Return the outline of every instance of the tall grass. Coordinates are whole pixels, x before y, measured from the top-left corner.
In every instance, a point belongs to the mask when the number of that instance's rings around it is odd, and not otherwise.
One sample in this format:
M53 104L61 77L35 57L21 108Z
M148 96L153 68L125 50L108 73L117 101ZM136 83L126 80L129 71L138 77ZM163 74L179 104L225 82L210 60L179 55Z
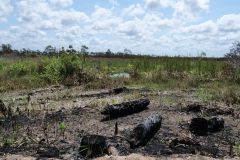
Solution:
M31 58L9 59L0 59L0 90L6 90L11 89L39 87L53 84L76 85L84 85L89 88L104 88L119 85L129 85L138 84L142 85L151 84L157 85L158 84L167 84L170 86L183 86L182 83L187 87L196 87L202 83L212 80L221 80L225 79L232 80L229 76L229 72L226 68L227 63L223 60L195 58L168 57L152 58L154 57L122 58L100 58L88 57L86 59L79 55L72 55L64 54L58 57L44 57ZM131 79L112 79L108 76L115 73L121 73L124 72L131 74ZM234 72L234 77L239 77L238 72Z

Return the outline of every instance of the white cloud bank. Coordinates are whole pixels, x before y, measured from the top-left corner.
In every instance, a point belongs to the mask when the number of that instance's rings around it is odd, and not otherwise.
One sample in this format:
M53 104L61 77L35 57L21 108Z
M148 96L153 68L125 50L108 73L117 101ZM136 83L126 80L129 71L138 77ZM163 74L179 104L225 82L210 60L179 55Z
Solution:
M70 44L79 49L82 44L88 45L94 51L99 50L103 51L109 48L115 51L120 51L126 48L132 49L134 52L154 54L185 55L192 52L192 55L200 51L205 51L213 54L209 55L221 56L229 49L229 45L233 42L240 39L240 14L232 14L224 15L216 19L210 19L203 22L196 23L201 17L201 13L207 13L209 9L210 0L145 0L125 7L120 10L116 10L116 5L120 5L121 1L111 0L108 1L115 7L107 8L97 5L93 6L93 11L87 14L86 12L73 9L74 4L74 0L20 0L11 5L10 0L0 0L0 22L5 23L10 20L7 19L13 11L13 5L15 6L14 13L18 23L10 25L8 29L0 29L0 43L11 43L18 48L30 48L43 49L46 45L51 44L57 47L66 46ZM166 8L171 10L171 15L165 16L161 11Z
M10 0L1 0L0 3L0 22L4 22L7 21L7 17L9 16L13 9L13 5L12 7Z

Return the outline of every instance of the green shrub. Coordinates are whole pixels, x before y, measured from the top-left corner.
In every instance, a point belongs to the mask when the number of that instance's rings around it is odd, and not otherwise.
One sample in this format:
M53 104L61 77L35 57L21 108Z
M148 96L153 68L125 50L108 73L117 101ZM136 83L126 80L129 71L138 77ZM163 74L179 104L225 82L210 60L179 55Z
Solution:
M15 63L9 66L8 73L9 75L14 76L23 76L27 74L28 73L28 69L26 65L25 64L20 62L21 63Z
M38 72L42 73L42 77L49 82L54 83L59 83L64 82L67 78L67 80L71 79L71 77L75 76L74 78L78 78L79 77L75 75L77 75L81 74L80 66L81 68L81 62L80 58L76 55L63 55L57 58L51 58L51 60L48 59L43 62L40 63L38 67Z
M61 75L61 72L64 66L62 65L61 61L58 60L60 59L52 59L44 68L43 74L42 77L46 80L50 82L54 82L54 83L58 82L62 79L63 75Z

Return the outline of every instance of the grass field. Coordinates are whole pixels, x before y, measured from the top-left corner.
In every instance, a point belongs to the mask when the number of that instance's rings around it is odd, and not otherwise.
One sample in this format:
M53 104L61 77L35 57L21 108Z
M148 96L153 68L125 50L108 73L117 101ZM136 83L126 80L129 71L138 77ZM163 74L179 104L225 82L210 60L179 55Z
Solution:
M125 86L139 86L154 89L195 89L200 98L204 100L212 99L229 103L239 103L238 93L240 80L238 71L233 69L226 59L198 58L166 57L145 57L123 58L108 58L86 57L78 55L62 55L58 57L50 57L44 56L32 58L28 57L20 58L0 58L0 91L3 92L11 90L24 89L29 89L48 86L55 84L62 84L68 86L76 86L80 85L87 89L101 89ZM118 73L126 73L130 74L130 78L110 78L110 75Z

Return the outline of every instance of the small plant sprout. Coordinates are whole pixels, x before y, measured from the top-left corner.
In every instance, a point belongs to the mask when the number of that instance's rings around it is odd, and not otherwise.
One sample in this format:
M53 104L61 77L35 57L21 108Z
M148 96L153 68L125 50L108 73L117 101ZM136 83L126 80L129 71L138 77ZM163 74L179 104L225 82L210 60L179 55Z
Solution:
M59 129L61 133L60 133L62 136L64 140L65 138L64 133L65 135L66 126L62 121L58 126Z
M233 147L234 150L239 154L240 154L240 144L235 144Z

